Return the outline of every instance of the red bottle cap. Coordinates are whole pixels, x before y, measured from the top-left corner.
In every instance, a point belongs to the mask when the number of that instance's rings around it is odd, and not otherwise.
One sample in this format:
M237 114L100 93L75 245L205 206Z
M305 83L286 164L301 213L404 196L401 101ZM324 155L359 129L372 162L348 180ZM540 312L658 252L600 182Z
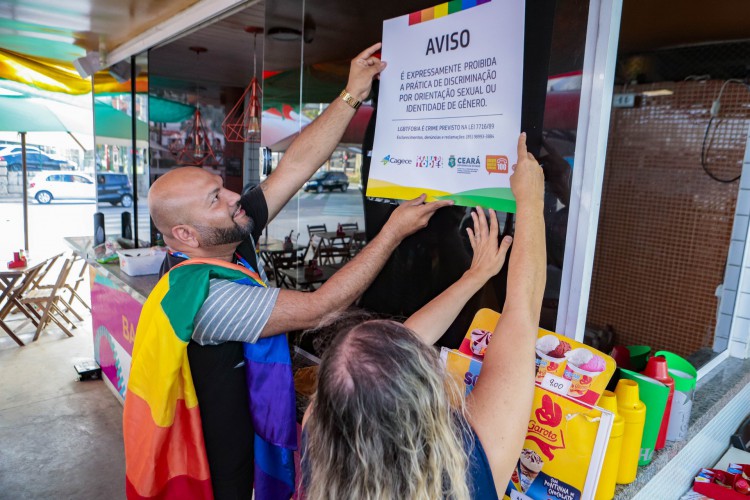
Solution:
M674 381L668 372L667 359L663 356L655 356L648 360L646 368L642 373L642 374L655 379L665 384L670 387L674 387Z
M750 484L744 479L738 479L735 483L734 488L736 492L746 495L750 492Z
M611 353L611 357L615 360L618 367L626 369L632 370L631 362L630 357L630 352L626 346L620 345L615 345Z

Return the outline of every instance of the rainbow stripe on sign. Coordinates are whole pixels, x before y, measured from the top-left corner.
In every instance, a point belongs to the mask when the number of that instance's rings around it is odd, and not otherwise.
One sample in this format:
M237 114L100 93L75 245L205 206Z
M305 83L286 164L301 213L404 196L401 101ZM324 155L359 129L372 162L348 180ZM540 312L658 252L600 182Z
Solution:
M410 26L442 17L490 2L492 0L452 0L442 4L409 14L409 24Z

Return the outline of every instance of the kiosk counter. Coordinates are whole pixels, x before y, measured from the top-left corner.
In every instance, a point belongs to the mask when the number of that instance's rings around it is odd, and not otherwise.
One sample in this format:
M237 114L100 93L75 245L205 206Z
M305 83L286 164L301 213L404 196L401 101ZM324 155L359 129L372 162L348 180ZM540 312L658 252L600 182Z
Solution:
M132 277L122 272L118 264L100 264L92 257L93 237L67 237L66 241L73 251L85 259L90 267L91 301L94 356L102 371L102 378L118 399L123 403L130 371L132 351L136 330L142 307L159 278L157 274Z

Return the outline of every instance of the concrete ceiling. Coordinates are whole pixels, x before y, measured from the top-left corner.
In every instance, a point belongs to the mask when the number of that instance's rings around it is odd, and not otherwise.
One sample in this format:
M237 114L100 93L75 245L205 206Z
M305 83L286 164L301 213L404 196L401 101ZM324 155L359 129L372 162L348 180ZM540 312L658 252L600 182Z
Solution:
M29 55L44 56L65 61L71 61L89 51L96 51L102 48L110 52L120 45L198 2L197 0L0 0L0 47Z
M696 0L624 0L621 25L620 54L631 54L681 46L736 40L750 40L750 0L720 0L716 1Z

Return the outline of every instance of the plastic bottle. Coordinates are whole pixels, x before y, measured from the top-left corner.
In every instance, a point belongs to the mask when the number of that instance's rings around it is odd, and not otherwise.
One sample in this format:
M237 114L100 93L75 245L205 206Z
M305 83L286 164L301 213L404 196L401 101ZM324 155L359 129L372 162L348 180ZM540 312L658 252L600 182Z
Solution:
M639 398L639 386L634 380L620 379L615 390L618 412L624 420L625 428L622 439L622 447L616 482L620 484L628 484L634 481L636 477L647 408Z
M667 441L680 441L686 439L693 401L697 377L697 371L691 363L676 354L665 351L658 351L655 356L664 356L667 360L670 375L673 379L675 383L675 390L672 405L667 433Z
M608 443L602 468L595 496L595 500L611 500L614 496L617 477L621 456L623 436L625 429L625 423L623 418L618 411L616 393L609 391L604 391L597 404L602 408L611 412L614 414L614 420Z
M666 440L673 400L675 384L673 379L668 372L667 359L663 356L654 356L648 360L646 368L643 372L643 374L665 384L669 389L669 393L665 410L664 411L655 447L655 451L664 448Z

